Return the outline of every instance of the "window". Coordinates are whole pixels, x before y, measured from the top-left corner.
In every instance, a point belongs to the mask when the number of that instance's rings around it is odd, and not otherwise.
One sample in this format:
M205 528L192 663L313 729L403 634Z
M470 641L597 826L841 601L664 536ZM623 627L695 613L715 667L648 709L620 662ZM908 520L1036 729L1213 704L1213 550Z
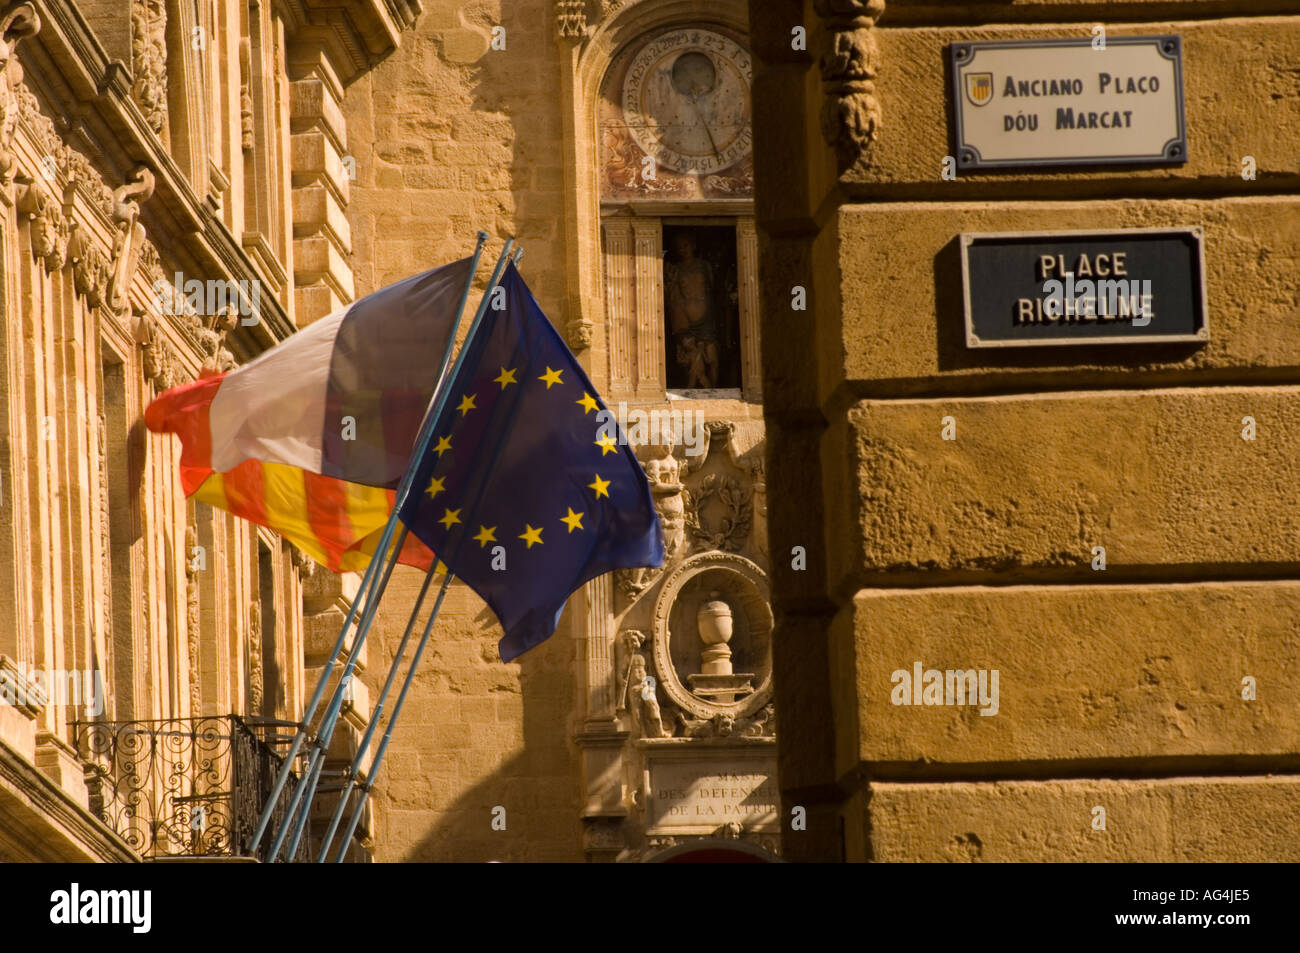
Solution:
M704 389L737 388L741 387L740 330L737 282L736 232L734 226L663 225L664 264L663 274L667 388L672 389Z

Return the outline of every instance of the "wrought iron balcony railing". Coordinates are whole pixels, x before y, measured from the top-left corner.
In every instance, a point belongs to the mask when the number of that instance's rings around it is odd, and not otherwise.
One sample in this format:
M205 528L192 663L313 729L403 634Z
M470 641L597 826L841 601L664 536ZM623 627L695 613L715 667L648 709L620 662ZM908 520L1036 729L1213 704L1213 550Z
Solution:
M143 857L250 857L246 847L284 759L239 716L225 716L122 722L75 723L75 744L82 758L93 766L89 774L93 810ZM291 776L272 819L271 830L277 827L296 777ZM293 861L308 860L309 838L304 838Z

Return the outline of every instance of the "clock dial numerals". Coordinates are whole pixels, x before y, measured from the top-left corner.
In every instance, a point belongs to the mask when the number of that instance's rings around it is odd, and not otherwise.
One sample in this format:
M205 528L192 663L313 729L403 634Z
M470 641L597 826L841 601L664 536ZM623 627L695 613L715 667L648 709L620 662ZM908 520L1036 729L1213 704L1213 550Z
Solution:
M661 167L685 174L710 175L731 167L747 157L753 149L750 122L750 91L751 65L748 53L733 40L711 31L691 30L674 32L653 40L640 50L629 67L620 95L623 117L633 141Z

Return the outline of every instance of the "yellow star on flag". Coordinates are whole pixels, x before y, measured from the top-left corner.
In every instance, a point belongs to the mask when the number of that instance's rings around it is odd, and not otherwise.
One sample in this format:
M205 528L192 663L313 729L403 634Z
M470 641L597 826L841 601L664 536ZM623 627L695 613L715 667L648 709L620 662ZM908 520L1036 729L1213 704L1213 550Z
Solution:
M444 491L445 478L432 478L426 491L430 498L435 498L438 493Z
M452 525L462 522L459 515L460 509L453 510L449 508L445 508L444 516L438 522L443 523L446 529L450 529Z
M562 384L561 371L551 369L548 364L546 374L542 375L538 379L546 383L548 392L553 384Z
M560 520L568 525L568 532L570 533L575 529L584 529L581 522L584 513L575 513L571 507L569 507L567 516Z
M526 543L526 548L531 549L532 544L543 544L541 536L542 528L533 528L530 524L526 524L525 532L518 537Z
M480 544L481 548L485 546L487 542L496 542L495 531L496 527L488 527L481 525L479 533L472 538Z
M595 441L595 445L602 449L602 457L608 453L617 452L617 441L612 437L604 433Z
M449 436L442 436L439 440L436 446L433 448L440 458L443 453L452 448Z
M476 409L474 401L474 395L470 394L465 394L457 408L461 412L463 416L467 415L468 411L472 409Z
M596 497L598 499L603 496L609 498L608 488L611 481L602 479L597 473L594 483L586 485L595 491Z
M501 367L501 374L493 381L500 384L503 391L507 385L517 383L515 376L517 369L508 369Z
M575 402L584 407L584 414L594 410L598 409L598 402L589 394L584 392L582 398Z

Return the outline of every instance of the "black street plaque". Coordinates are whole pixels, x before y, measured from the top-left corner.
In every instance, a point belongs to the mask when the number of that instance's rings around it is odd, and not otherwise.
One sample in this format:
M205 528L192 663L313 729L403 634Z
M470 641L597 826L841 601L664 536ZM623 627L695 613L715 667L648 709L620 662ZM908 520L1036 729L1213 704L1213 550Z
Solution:
M982 347L1199 342L1208 340L1202 230L1198 227L1049 232L964 233L960 236L967 347Z

